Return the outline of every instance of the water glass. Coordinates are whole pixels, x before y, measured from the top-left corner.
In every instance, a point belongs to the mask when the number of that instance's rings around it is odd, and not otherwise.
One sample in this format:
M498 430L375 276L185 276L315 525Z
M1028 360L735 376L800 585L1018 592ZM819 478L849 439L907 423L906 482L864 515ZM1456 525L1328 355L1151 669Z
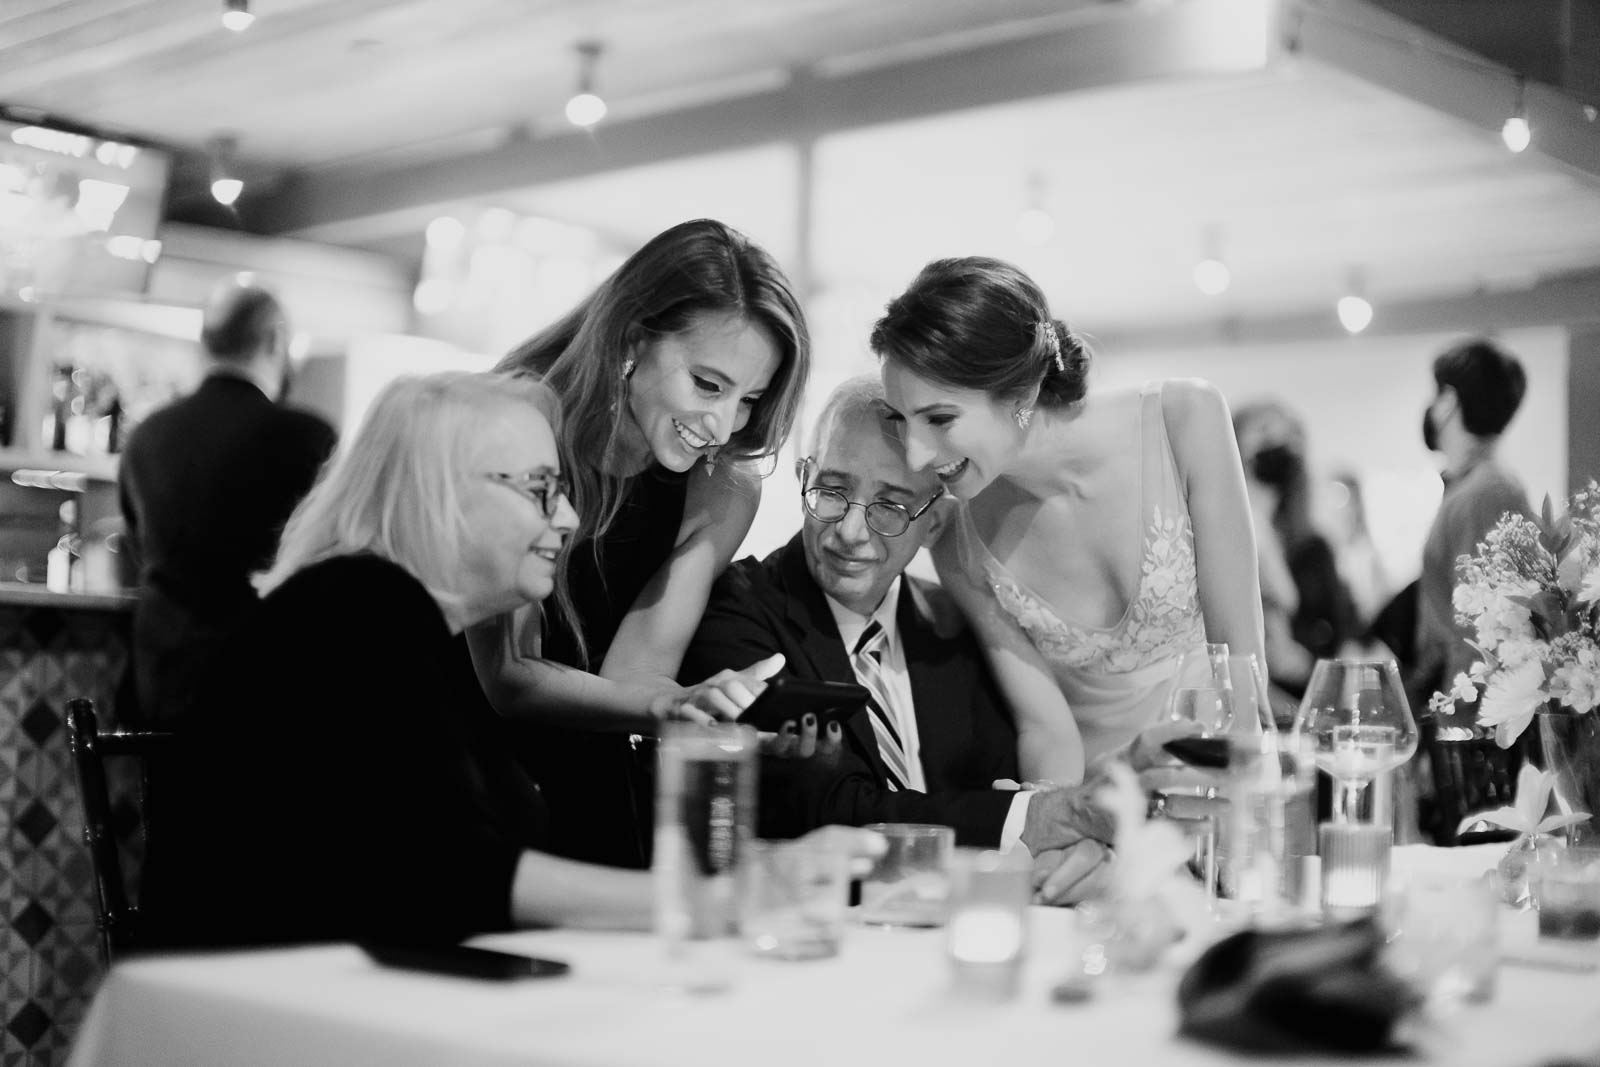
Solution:
M1028 937L1028 908L1032 898L1031 861L1025 850L1013 849L1008 853L974 849L957 849L952 867L951 900L945 943L956 992L988 999L1010 999L1017 993Z
M1306 858L1316 853L1313 804L1314 766L1310 747L1295 736L1269 732L1255 738L1234 737L1230 746L1228 784L1229 820L1219 848L1222 891L1258 922L1289 921L1299 916L1306 893L1304 882Z
M743 887L740 925L745 942L755 954L788 960L818 959L837 955L847 912L849 893L849 856L842 850L802 840L782 842L753 841L748 849Z
M731 980L738 936L741 868L752 837L756 791L758 736L753 728L730 723L709 724L673 723L664 726L660 743L654 857L655 923L673 973L668 983L692 989L721 989Z
M1390 937L1387 961L1399 976L1409 979L1437 1009L1454 1009L1465 1003L1480 1003L1493 998L1499 959L1499 900L1491 879L1422 875L1410 879L1386 900L1383 918Z
M1592 941L1600 938L1600 848L1589 846L1575 846L1556 852L1550 862L1540 867L1533 894L1534 902L1539 911L1539 938L1572 941Z
M865 827L883 835L888 848L862 882L858 919L867 924L892 926L943 927L947 916L955 841L953 828L931 824L877 823Z
M1378 809L1377 798L1388 795L1373 783L1408 760L1417 751L1418 733L1394 660L1318 659L1294 721L1293 732L1315 745L1317 766L1334 779L1333 821L1388 823L1389 813ZM1361 808L1362 796L1372 797L1372 811L1364 813Z

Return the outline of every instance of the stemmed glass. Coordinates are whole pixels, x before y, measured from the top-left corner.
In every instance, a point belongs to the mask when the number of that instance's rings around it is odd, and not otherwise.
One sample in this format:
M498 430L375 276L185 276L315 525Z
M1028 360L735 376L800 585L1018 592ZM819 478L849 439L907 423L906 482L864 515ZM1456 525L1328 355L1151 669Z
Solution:
M1165 721L1196 724L1201 737L1259 736L1263 722L1270 722L1265 679L1256 656L1246 653L1231 653L1226 643L1207 643L1186 652L1180 661L1166 705ZM1204 882L1208 897L1214 898L1217 891L1217 824L1228 809L1215 775L1183 770L1151 790L1151 815L1170 819L1182 825L1195 843L1194 866Z
M1293 734L1309 740L1317 767L1330 775L1335 784L1331 818L1337 822L1359 822L1359 796L1379 776L1405 763L1417 751L1418 735L1394 660L1319 659L1315 665L1293 725Z

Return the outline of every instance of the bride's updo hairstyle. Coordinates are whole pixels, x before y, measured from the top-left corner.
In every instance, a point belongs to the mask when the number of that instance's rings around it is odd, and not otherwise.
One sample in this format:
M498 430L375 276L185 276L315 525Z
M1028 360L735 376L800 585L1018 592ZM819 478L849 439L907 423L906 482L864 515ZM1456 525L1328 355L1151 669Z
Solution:
M1074 404L1084 398L1090 355L1078 337L1062 322L1052 317L1042 291L1025 273L1009 263L985 257L939 259L926 265L903 294L890 301L871 333L870 346L877 355L927 380L954 387L980 390L993 397L1034 402L1050 408Z

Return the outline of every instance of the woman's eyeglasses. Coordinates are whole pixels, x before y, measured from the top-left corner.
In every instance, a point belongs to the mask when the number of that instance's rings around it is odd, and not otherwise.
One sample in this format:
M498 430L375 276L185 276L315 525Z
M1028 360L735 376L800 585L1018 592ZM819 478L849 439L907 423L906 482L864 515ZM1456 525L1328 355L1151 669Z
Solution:
M868 527L882 536L896 537L901 535L943 495L943 490L937 493L913 512L897 502L880 500L864 503L850 500L844 493L830 488L814 486L803 491L802 498L806 511L816 520L830 524L841 521L852 506L862 507Z
M546 519L555 519L561 499L570 497L570 486L562 476L554 474L526 472L520 473L486 472L486 477L504 484L539 504Z

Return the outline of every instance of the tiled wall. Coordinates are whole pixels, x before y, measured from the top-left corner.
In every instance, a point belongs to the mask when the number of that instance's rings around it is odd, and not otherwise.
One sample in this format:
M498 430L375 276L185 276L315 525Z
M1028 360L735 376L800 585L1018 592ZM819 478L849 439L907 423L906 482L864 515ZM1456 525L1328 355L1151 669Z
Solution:
M111 724L112 697L126 660L128 614L120 611L0 605L0 1067L45 1067L63 1063L74 1032L102 975L94 920L92 871L83 838L83 815L66 738L64 711L67 700L80 696L93 697L102 715L102 728Z

